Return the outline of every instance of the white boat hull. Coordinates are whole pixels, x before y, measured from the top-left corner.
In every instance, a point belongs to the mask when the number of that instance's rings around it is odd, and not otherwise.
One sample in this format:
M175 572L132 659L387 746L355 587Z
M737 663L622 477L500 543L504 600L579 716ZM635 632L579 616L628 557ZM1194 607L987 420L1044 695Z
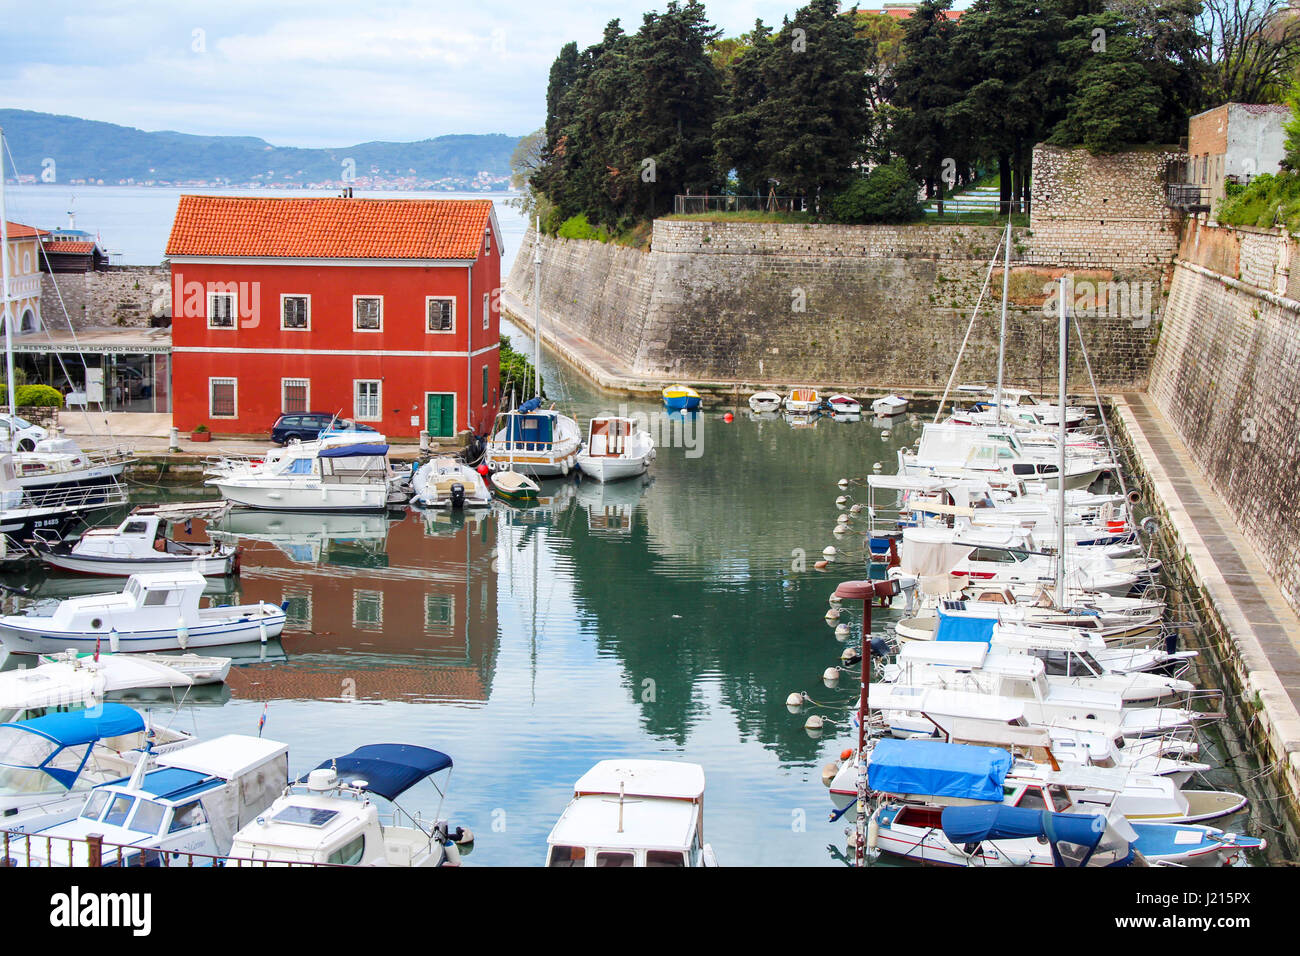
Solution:
M389 490L386 484L346 485L324 485L319 482L304 486L294 486L267 480L260 481L255 484L218 478L206 482L216 487L226 499L237 505L264 510L283 511L330 512L385 511L389 505Z
M611 482L635 477L645 473L654 457L654 451L638 457L598 457L578 456L578 466L584 474L601 482Z
M0 639L11 654L54 654L71 649L79 651L93 651L96 647L119 652L151 652L170 651L262 641L278 638L284 628L285 616L284 611L267 605L267 613L259 614L256 608L247 609L238 619L196 624L190 627L183 647L176 628L118 632L116 649L111 647L111 634L105 631L56 633L45 629L22 625L22 616L11 616L0 620Z
M167 556L160 554L157 558L139 559L123 559L80 556L73 554L58 554L43 550L41 555L46 564L63 571L94 576L127 577L136 573L161 572L177 570L188 570L207 576L226 576L235 572L235 554L230 552L217 556Z

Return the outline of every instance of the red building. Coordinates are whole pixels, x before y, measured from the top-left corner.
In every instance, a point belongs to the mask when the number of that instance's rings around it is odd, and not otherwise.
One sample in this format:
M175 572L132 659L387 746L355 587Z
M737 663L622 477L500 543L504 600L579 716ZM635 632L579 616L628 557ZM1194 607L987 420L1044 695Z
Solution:
M182 196L167 247L172 277L174 422L184 432L203 424L216 434L265 436L279 415L299 411L335 412L368 424L391 437L452 436L467 429L482 433L490 427L498 399L500 232L491 201Z

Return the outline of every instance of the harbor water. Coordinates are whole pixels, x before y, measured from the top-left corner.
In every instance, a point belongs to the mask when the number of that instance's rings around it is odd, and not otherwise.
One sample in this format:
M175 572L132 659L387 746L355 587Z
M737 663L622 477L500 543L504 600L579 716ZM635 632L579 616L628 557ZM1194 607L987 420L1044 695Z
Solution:
M612 485L568 480L544 483L542 506L519 511L502 506L467 516L409 511L399 517L239 513L220 520L217 531L240 539L243 571L217 602L288 601L289 621L281 641L246 648L226 687L197 694L176 709L167 691L149 703L154 719L206 737L229 733L262 734L288 743L291 772L304 773L324 760L370 742L414 743L445 750L456 762L440 816L477 834L469 865L542 864L547 834L570 797L573 782L598 760L614 757L661 757L698 762L707 774L704 832L723 865L842 865L846 819L832 825L820 770L856 738L848 717L858 686L851 673L832 690L821 679L845 649L824 617L837 582L867 576L861 553L833 538L838 478L895 471L897 449L919 437L921 416L906 415L884 434L868 414L856 423L823 418L808 428L751 416L746 406L713 404L693 418L669 417L657 402L601 394L544 355L547 394L582 423L601 411L644 414L660 446L647 478ZM107 583L34 575L5 582L27 586L38 600ZM402 798L404 808L438 813L438 795L425 783ZM159 492L137 487L141 499L213 497L199 489ZM814 565L831 542L847 553L821 572ZM804 690L814 702L795 715L786 708L787 695ZM874 615L878 634L902 614L890 608ZM827 720L819 738L803 729L810 712ZM1208 783L1238 790L1231 765ZM1248 830L1251 820L1240 813L1227 827ZM196 521L191 534L200 539L209 531ZM845 619L857 634L856 612L847 610Z

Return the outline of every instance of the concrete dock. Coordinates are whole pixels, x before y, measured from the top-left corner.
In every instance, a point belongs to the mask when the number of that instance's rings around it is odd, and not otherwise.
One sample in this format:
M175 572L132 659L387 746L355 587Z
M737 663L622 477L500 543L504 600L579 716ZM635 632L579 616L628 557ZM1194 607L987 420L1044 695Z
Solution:
M1283 597L1216 490L1198 468L1184 444L1145 393L1130 393L1112 398L1116 425L1127 439L1149 493L1145 501L1161 522L1161 532L1174 555L1184 555L1181 572L1204 597L1204 610L1217 639L1222 666L1236 678L1242 711L1257 726L1256 741L1266 752L1260 755L1261 763L1276 767L1275 782L1293 807L1300 807L1300 619Z

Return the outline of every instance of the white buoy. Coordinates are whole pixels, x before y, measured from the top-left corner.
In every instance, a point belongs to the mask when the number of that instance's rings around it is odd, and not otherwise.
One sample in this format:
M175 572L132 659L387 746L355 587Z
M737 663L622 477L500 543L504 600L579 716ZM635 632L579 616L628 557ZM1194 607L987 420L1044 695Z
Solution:
M835 636L837 640L844 641L848 640L851 634L851 630L848 624L844 623L839 623L835 629Z
M823 681L829 684L837 683L840 678L840 670L836 667L828 667L823 674Z
M847 647L841 655L841 661L846 665L854 663L860 659L860 650L855 647Z
M830 762L823 767L822 772L822 779L823 785L829 787L839 772L839 765L835 762Z
M873 471L878 473L882 470L882 466L880 462L875 462L873 465Z
M821 731L824 721L820 715L812 714L806 720L804 726L806 730L813 731Z
M837 552L837 549L833 546L828 546L822 550L823 555L828 559L833 558Z
M841 488L846 488L849 484L849 480L846 478L842 478L838 480L837 485Z
M110 630L110 650L114 653L118 653L120 644L119 635L115 627Z
M841 495L836 498L835 502L838 507L844 507L849 500L847 496Z
M846 526L840 525L836 525L831 534L836 537L842 537L850 531Z
M798 692L793 692L787 697L786 704L789 707L798 707L802 706L803 700L803 695Z
M842 613L841 608L829 608L825 615L825 619L829 622L833 622L838 621Z
M854 504L849 510L851 514L855 515L860 513L866 508L861 504Z
M842 598L837 595L833 593L828 597L828 603L832 606L840 606L842 602Z
M178 617L177 634L177 638L180 649L184 650L188 650L188 643L189 633L183 617Z

